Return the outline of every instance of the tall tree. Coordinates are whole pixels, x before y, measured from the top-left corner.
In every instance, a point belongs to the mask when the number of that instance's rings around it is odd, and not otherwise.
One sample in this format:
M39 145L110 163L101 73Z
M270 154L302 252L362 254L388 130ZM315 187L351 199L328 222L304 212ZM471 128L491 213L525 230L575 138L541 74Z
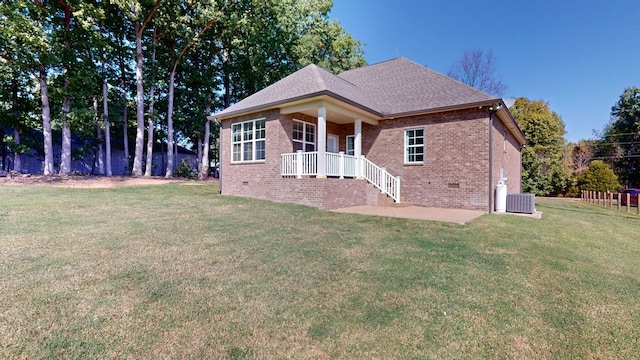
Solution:
M480 49L473 50L468 48L458 62L452 65L447 74L448 76L484 92L500 97L506 92L507 87L502 81L500 77L496 75L496 60L492 50L484 51Z
M154 131L155 125L155 118L156 116L154 107L155 101L155 87L157 70L154 68L156 60L157 40L157 30L154 26L152 38L152 51L151 58L152 74L150 83L147 127L147 140L146 163L144 176L149 177L152 175L153 158Z
M28 74L38 81L41 103L42 130L44 139L44 164L43 171L44 175L53 175L54 170L50 104L49 99L49 71L56 62L52 50L54 46L53 33L55 28L54 15L55 10L44 0L27 1L23 0L10 0L0 3L0 38L0 63L8 63L15 69Z
M618 175L623 183L628 187L640 187L640 88L635 86L625 89L611 111L612 120L605 130L602 145L612 147L610 156L612 159L614 170Z
M302 0L297 2L295 18L297 23L298 33L298 38L292 50L299 66L305 66L313 63L329 71L336 73L366 65L364 55L363 44L347 33L338 20L329 20L329 14L334 2L330 0L306 1Z
M105 171L107 176L110 177L113 175L112 168L112 162L111 158L112 154L111 149L111 132L109 116L108 78L107 79L106 66L106 59L103 50L101 58L102 91L103 103L103 119L105 136L104 140L105 144Z
M7 151L13 152L13 171L22 172L21 156L32 149L21 142L21 132L37 125L34 110L39 107L34 98L35 87L32 74L20 64L16 62L16 57L10 43L12 35L9 31L12 25L7 21L0 21L0 55L0 76L0 129L4 128L9 129L11 134L0 138L0 152L3 169L10 170L9 164L10 162ZM0 5L0 13L4 13L8 9L7 5Z
M63 80L62 121L62 145L60 167L60 175L68 175L71 171L71 132L69 116L70 111L69 80L69 62L74 60L72 51L71 28L72 13L71 6L64 0L58 0L63 10L63 25L61 37L64 45L61 58L63 63Z
M156 0L150 8L142 6L150 4L142 4L142 2L125 3L126 6L132 7L130 16L134 24L136 55L136 133L135 150L132 174L136 176L143 176L142 165L144 138L144 96L143 73L144 61L142 43L144 31L155 14L162 0Z
M544 196L563 194L571 184L571 175L564 164L563 157L566 141L564 137L565 131L564 123L558 114L551 110L546 102L540 100L534 101L522 97L517 99L515 103L510 110L528 141L527 145L522 152L522 182L523 192L529 192Z
M173 6L173 11L167 10L167 14L174 15L164 23L168 33L166 37L170 42L168 48L175 51L170 64L167 115L167 167L165 177L170 179L173 175L174 165L174 150L175 146L173 116L176 73L180 62L182 58L188 50L192 49L198 45L198 38L213 27L219 19L227 3L222 4L219 10L215 3L202 7L200 2L196 1L193 2L182 0L169 3ZM173 21L176 15L182 20L178 22Z

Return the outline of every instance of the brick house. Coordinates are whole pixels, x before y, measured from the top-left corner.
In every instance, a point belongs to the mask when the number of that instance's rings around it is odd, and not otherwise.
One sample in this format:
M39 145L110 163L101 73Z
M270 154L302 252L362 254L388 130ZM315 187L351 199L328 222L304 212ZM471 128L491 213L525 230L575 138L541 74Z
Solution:
M521 185L521 148L525 143L524 137L502 99L484 93L404 58L397 58L335 75L314 65L310 65L208 118L221 124L221 156L220 185L222 194L251 197L310 205L326 209L363 205L376 205L392 201L430 207L460 208L493 211L495 188L502 175L506 177L509 193L519 193Z

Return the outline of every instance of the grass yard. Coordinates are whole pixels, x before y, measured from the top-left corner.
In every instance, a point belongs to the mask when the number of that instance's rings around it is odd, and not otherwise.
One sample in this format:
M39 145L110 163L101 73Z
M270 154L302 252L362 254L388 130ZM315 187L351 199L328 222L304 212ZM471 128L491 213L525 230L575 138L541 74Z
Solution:
M17 359L60 358L208 358L231 359L300 358L567 359L636 359L640 357L640 217L577 202L544 200L536 205L545 214L541 220L510 216L484 216L466 225L332 213L308 207L221 196L212 185L188 186L177 184L99 189L81 189L0 185L0 358Z

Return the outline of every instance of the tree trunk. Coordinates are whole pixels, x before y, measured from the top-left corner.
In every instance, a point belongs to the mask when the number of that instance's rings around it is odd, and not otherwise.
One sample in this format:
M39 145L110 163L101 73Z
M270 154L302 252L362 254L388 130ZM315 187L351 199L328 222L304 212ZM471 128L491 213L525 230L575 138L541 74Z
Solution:
M167 121L168 132L167 141L167 146L168 150L167 155L167 167L165 177L168 178L173 178L174 158L174 143L173 120L172 116L174 103L174 82L175 78L176 66L174 66L170 75L169 90L168 98Z
M202 149L203 145L202 140L202 136L198 134L197 139L197 155L196 160L197 170L197 174L201 174L200 173L202 169Z
M130 156L129 152L128 133L128 108L127 104L126 83L126 74L123 69L122 76L121 84L122 88L123 108L123 145L125 166L124 171L125 176L130 174L129 161ZM124 69L124 66L121 67Z
M105 145L105 158L106 174L108 177L112 177L111 147L110 130L109 116L108 109L108 86L106 77L105 64L103 58L102 66L103 82L102 86L103 100L103 116L105 137L104 141Z
M21 155L20 151L15 151L14 154L14 159L13 170L17 172L22 172ZM16 145L20 145L20 134L19 127L16 123L13 127L13 134L14 142Z
M106 175L110 178L113 174L112 169L111 148L110 127L110 123L108 117L108 100L106 95L104 95L103 106L104 122L105 130L105 140L104 138L105 146L105 167ZM103 93L107 93L106 85L104 85Z
M96 134L98 145L96 158L98 166L98 174L104 175L105 171L104 162L104 151L103 144L102 131L98 113L98 96L94 94L93 99L94 114L96 127Z
M47 77L47 73L44 65L40 65L40 76L39 80L40 84L41 101L42 107L43 132L44 140L44 163L43 174L46 176L50 176L54 174L53 157L53 150L51 124L50 109L48 96Z
M12 92L13 115L14 119L13 130L13 140L16 146L20 145L19 119L18 102L18 86L17 81L14 74L14 77L11 82ZM22 172L21 158L21 154L19 146L17 148L14 152L14 158L13 171Z
M136 36L135 40L136 46L136 85L137 89L136 100L137 109L136 116L137 121L136 136L134 160L132 174L135 176L139 176L143 175L142 168L143 147L144 139L144 106L143 73L143 65L142 42L143 29L137 20L135 26L135 30Z
M210 121L206 119L205 126L205 132L203 142L204 148L202 152L202 156L201 167L199 175L199 180L205 180L208 178L209 170L209 163L210 141ZM207 109L209 109L209 105L207 105ZM209 111L206 112L209 114Z
M149 177L152 175L153 156L154 128L154 105L155 97L154 99L155 85L155 76L152 76L152 81L150 86L149 97L149 105L147 123L148 121L147 140L147 153L145 173L144 176ZM153 43L152 58L151 63L153 67L155 63L156 50L156 46L157 40L156 30L154 27L153 36Z
M61 154L60 171L60 175L69 175L71 171L71 129L70 124L68 119L68 115L70 110L70 100L66 94L63 101L62 112L63 119L62 126L62 145ZM66 88L66 80L64 88Z
M146 165L145 172L144 176L149 177L152 175L153 155L154 129L153 110L154 112L154 88L156 87L152 84L150 88L150 94L149 115L147 121L147 138Z
M69 121L70 105L70 100L68 92L69 85L68 70L65 66L63 70L64 81L63 82L62 123L62 143L60 169L60 175L69 175L71 171L71 126ZM64 25L66 38L64 42L65 48L69 51L71 51L70 31L72 14L71 9L65 1L61 0L65 14Z

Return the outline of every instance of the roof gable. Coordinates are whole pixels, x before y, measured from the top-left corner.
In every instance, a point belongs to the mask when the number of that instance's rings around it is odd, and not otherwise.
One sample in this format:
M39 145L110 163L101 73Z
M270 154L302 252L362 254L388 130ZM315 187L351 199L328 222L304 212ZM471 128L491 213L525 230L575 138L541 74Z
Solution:
M351 70L335 75L315 65L309 65L214 115L215 118L225 118L262 110L321 95L327 95L360 108L379 117L390 117L405 114L451 108L480 103L498 102L500 99L480 91L405 58L397 58L391 60Z
M375 111L376 104L359 88L347 81L315 65L311 64L248 97L220 112L215 116L227 116L247 112L256 111L266 107L282 104L306 97L325 94L332 95L337 98L355 103L371 111Z

